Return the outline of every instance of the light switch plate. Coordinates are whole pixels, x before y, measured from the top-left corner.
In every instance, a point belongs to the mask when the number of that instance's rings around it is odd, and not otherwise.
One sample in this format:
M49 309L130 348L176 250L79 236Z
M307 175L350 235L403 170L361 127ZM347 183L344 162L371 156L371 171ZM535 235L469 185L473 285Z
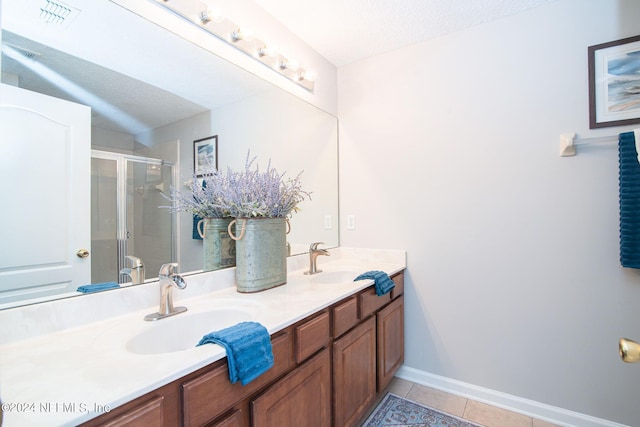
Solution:
M331 230L332 228L332 216L330 215L325 215L324 218L324 229L327 230Z
M355 230L356 228L356 219L355 215L351 214L352 215L347 215L347 227L345 227L349 230Z

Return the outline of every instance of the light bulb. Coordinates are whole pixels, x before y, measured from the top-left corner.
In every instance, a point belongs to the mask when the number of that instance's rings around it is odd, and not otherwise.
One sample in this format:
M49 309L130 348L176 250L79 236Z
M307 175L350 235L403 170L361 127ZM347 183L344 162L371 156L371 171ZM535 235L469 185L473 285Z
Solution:
M206 9L201 11L198 16L199 21L203 26L212 21L215 22L220 22L222 18L221 11L218 7L208 6Z
M231 39L233 42L237 42L243 40L247 41L251 41L253 38L253 33L251 30L247 29L243 29L237 28L236 30L231 33Z

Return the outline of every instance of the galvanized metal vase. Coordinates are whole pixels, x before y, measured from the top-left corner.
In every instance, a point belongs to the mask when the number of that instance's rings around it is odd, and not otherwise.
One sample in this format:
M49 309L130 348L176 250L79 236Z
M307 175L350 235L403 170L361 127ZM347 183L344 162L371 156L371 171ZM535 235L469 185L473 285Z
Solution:
M229 229L235 224L236 234L230 232L230 237L236 241L236 286L238 292L247 293L256 292L272 288L286 283L286 234L287 222L285 218L240 218L231 222Z
M230 225L232 218L206 218L199 221L197 225L198 232L203 240L203 271L210 271L235 266L236 262L236 242L231 237L229 233Z

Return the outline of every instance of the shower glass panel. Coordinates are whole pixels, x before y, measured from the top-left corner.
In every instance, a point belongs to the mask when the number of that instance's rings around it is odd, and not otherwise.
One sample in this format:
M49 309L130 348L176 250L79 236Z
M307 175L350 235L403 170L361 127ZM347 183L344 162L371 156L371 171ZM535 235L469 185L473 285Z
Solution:
M172 177L173 167L160 161L153 161L149 159L126 159L126 231L125 236L126 255L136 256L141 259L145 267L147 277L156 277L162 264L175 260L173 248L173 216L169 210L159 207L170 205L170 201L164 196L169 194L172 183Z
M171 203L162 195L168 193L173 183L174 174L173 165L161 160L101 151L92 150L92 234L91 275L93 283L112 281L123 283L130 281L130 277L120 274L121 270L128 266L125 256L133 256L141 259L145 269L147 278L155 278L162 264L176 260L175 219L168 209L160 208Z
M96 283L117 280L118 263L117 242L117 160L113 159L92 157L91 166L91 282Z

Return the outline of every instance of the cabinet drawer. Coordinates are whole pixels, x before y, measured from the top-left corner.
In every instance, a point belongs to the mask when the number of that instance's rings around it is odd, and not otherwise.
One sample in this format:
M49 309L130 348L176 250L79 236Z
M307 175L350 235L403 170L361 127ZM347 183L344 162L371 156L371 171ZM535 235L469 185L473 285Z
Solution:
M395 299L399 296L404 294L404 272L400 272L392 277L393 283L394 281L395 286L391 291L391 299Z
M391 294L389 293L381 296L377 296L374 288L373 287L361 292L359 295L360 319L364 319L369 316L389 302L391 301Z
M358 323L358 300L356 296L352 296L332 309L333 313L333 337L336 338L340 336Z
M330 324L328 311L324 311L319 315L308 321L300 325L295 327L295 348L296 362L300 363L328 344L330 337Z
M185 426L200 426L210 421L237 402L280 375L288 371L293 365L291 354L291 337L290 330L276 335L272 338L272 349L274 357L274 366L259 377L245 386L238 382L234 384L230 383L226 360L214 369L186 382L182 386L184 409L183 418Z
M240 427L244 426L245 420L241 410L235 410L230 414L225 417L221 420L212 424L210 427Z
M144 427L152 425L159 426L164 425L163 406L164 397L159 396L126 412L114 419L102 425L106 427L124 426L129 427Z

